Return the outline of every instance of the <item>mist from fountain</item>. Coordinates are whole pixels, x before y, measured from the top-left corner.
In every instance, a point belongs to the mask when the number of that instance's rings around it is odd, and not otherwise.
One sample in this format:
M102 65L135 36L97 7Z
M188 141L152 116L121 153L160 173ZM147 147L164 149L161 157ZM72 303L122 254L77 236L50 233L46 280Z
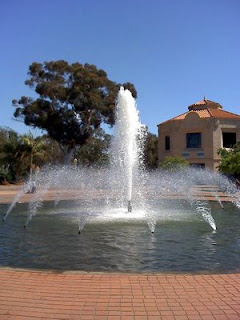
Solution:
M171 173L158 170L151 172L145 172L143 164L143 146L145 131L140 122L135 100L129 91L120 88L117 101L116 112L116 124L110 151L110 166L98 169L92 168L67 166L57 167L45 166L36 178L37 192L32 195L28 207L28 215L24 227L26 227L34 216L43 210L42 205L51 193L49 200L55 200L54 209L48 214L57 214L62 211L63 202L60 200L65 200L64 209L64 214L71 220L77 221L80 234L86 225L93 223L130 222L147 223L151 232L154 232L157 224L161 224L167 221L197 221L202 218L214 231L218 228L211 213L209 201L203 199L201 195L196 195L196 185L216 185L220 191L226 191L235 206L239 207L240 197L236 188L230 180L218 173L207 170L189 169ZM23 187L16 196L13 202L9 207L3 219L4 221L24 194ZM221 206L223 206L216 189L213 193ZM181 206L181 200L186 203ZM177 203L172 204L176 198Z

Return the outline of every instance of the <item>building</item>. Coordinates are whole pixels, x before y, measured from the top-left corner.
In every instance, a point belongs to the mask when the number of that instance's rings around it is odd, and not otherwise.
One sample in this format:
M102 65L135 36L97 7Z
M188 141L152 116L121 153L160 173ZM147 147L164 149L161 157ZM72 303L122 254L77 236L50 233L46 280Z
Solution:
M221 148L230 148L240 140L240 115L234 114L224 110L220 104L206 99L204 99L188 107L189 111L171 119L158 125L158 158L160 162L168 156L177 156L186 159L193 166L217 170L220 162L220 157L217 152Z

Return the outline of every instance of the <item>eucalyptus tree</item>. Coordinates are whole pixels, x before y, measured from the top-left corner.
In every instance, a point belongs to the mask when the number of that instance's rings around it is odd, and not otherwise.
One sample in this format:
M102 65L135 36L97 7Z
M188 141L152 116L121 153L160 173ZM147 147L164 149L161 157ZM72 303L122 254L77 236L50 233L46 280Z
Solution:
M119 84L109 79L105 71L97 68L95 65L76 63L70 64L63 60L40 63L34 62L29 67L29 78L25 82L26 85L35 90L35 98L23 96L17 100L13 100L13 104L16 108L14 114L17 119L21 119L27 125L45 130L51 138L55 139L61 144L67 147L67 152L72 153L76 146L83 146L89 138L94 135L95 130L100 128L101 124L105 123L111 126L115 123L114 115L115 103L118 90L121 85L130 90L136 99L137 94L134 85L128 82L123 84Z

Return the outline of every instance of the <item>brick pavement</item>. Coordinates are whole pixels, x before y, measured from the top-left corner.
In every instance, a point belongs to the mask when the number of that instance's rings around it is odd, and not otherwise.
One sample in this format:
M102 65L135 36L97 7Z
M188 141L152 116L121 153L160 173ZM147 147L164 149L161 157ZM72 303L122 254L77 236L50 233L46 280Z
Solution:
M199 199L212 201L216 201L215 193L217 192L218 198L223 202L230 202L236 198L238 194L230 194L218 191L217 186L210 186L202 185L192 187L191 192L193 199ZM78 200L85 199L86 195L86 191L82 192L78 190L74 189L60 189L62 190L54 189L49 189L46 194L42 195L44 201L53 201L59 197L58 193L61 192L61 200ZM0 204L8 204L12 202L14 198L20 190L21 186L20 185L0 186ZM179 199L186 200L187 198L186 194L176 193L178 192L171 193L167 190L166 193L159 192L158 198L167 199ZM106 196L105 190L87 190L88 196L91 195L92 199L100 199ZM23 194L20 200L22 203L31 201L33 194ZM148 190L145 191L148 193Z
M180 320L187 319L192 320L203 319L207 320L240 319L240 274L210 274L206 275L174 274L121 274L41 271L4 268L0 268L0 320L13 319L19 320L32 319L73 319L116 320L145 319L150 320L169 319Z

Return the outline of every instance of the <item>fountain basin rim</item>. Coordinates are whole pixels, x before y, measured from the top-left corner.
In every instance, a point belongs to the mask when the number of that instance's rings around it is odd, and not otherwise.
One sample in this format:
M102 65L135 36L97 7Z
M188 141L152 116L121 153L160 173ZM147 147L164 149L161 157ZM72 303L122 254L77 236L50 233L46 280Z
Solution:
M178 201L184 200L188 201L187 200L189 199L185 196L178 195L174 196L172 195L168 195L170 196L158 196L157 199L169 200L170 201L175 200L173 201L180 200ZM194 196L193 195L192 200L200 200L214 202L218 202L216 198L215 197L211 195L212 196L206 196L202 197ZM222 197L220 198L221 202L226 202L230 203L236 199L238 199L236 197L232 197L226 196L227 197ZM83 198L79 197L78 198L70 197L68 198L63 198L58 201L79 201L84 200L84 196ZM0 205L9 205L11 204L13 199L5 199L1 197L1 198L0 201ZM31 202L31 198L27 199L26 200L25 195L24 195L20 202L18 200L17 204L27 203ZM43 202L51 202L55 201L55 200L54 196L50 198L44 199ZM95 198L92 200L104 200L104 198ZM1 196L1 192L0 191L0 196Z
M208 275L225 275L229 274L240 275L240 270L229 270L218 272L217 270L211 271L207 271L203 270L199 271L168 271L144 271L140 272L140 271L136 272L130 271L89 271L70 269L48 269L34 268L28 267L30 268L25 268L6 266L0 266L0 271L13 271L22 273L23 272L27 272L53 274L74 275L72 274L87 275L114 275L112 276L121 275L139 275L152 276L157 275L161 276L183 275L181 276L197 275L201 276Z

